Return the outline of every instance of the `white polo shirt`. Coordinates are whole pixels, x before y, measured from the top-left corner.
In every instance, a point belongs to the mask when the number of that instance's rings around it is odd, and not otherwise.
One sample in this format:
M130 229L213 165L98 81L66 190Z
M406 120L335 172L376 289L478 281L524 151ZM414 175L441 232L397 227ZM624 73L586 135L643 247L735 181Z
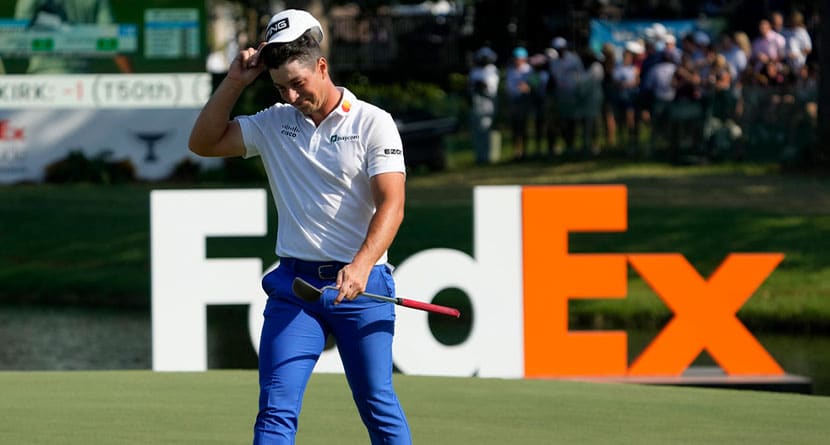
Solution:
M254 115L237 117L247 151L245 158L261 155L268 176L278 215L276 255L311 261L330 261L351 262L365 239L370 221L376 211L370 187L370 177L387 172L405 172L402 140L391 115L380 108L359 100L345 88L337 88L344 93L341 102L318 126L294 107L286 104L276 104ZM378 264L386 263L388 257L385 251Z

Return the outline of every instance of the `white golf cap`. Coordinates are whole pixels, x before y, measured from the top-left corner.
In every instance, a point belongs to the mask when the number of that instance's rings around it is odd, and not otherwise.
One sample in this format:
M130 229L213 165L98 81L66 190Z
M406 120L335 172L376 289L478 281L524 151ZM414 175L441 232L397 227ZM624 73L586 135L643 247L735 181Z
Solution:
M630 52L634 54L639 55L643 53L645 49L643 44L638 41L629 41L625 43L625 49Z
M560 36L561 37L556 37L552 40L551 45L554 49L560 50L565 48L567 47L567 43L566 39Z
M318 43L323 40L323 31L319 21L306 11L293 9L288 9L274 15L270 20L266 29L265 39L268 44L273 43L285 43L293 41L300 37L307 30L311 29L313 36Z
M696 44L700 46L708 46L711 42L711 41L707 33L703 31L696 31L693 35L693 39Z
M655 37L661 38L665 36L667 33L667 29L663 24L659 23L653 23L652 27Z

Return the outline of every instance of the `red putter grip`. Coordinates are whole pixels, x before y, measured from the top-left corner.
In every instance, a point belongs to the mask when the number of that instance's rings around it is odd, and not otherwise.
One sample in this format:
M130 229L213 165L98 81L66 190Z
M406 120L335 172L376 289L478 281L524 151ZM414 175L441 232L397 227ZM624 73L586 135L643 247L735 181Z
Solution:
M461 314L459 310L453 308L407 299L403 298L399 298L400 305L429 312L441 314L459 318Z

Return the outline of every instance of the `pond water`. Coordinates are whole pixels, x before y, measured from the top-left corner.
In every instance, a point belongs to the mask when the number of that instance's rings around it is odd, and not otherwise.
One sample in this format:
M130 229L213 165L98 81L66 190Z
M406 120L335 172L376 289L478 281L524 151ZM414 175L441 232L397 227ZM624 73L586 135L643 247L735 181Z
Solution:
M151 365L151 323L149 310L53 308L49 307L0 307L0 370L88 370L149 369ZM814 394L830 395L830 335L798 335L775 333L754 333L761 343L788 373L812 378ZM212 369L256 369L256 356L249 339L247 328L247 306L210 306L207 313L208 331L208 367ZM628 331L630 356L635 357L657 333L648 331ZM701 357L696 364L708 365L706 357Z

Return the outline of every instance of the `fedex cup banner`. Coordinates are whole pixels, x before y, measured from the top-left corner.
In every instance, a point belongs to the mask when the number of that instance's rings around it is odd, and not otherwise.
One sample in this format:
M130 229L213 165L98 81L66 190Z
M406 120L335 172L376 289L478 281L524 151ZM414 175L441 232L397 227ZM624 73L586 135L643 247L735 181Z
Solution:
M190 129L200 110L211 94L211 77L204 73L183 74L41 75L0 75L0 183L43 180L45 166L66 157L72 151L80 151L87 157L107 156L112 160L131 160L139 178L149 180L160 179L168 175L176 164L186 158L208 165L219 161L200 159L188 151L187 144Z
M735 314L784 258L782 253L729 253L709 277L702 276L680 253L569 253L568 244L570 232L619 232L627 230L627 189L617 185L587 186L487 186L474 189L474 255L450 249L428 249L409 257L393 271L400 295L428 301L444 288L459 288L467 294L472 304L472 329L465 342L450 346L440 343L431 333L426 312L399 309L393 353L394 364L406 374L479 377L681 376L702 351L707 351L727 375L780 376L785 373ZM159 190L151 192L152 303L152 344L154 371L190 371L207 369L206 310L207 305L249 304L249 332L256 351L266 297L259 284L264 271L260 259L206 259L205 238L213 236L262 236L267 233L265 190ZM570 331L568 323L568 306L570 299L626 298L629 267L639 274L673 313L673 318L629 366L626 331ZM315 372L342 372L342 366L335 350L323 352Z

